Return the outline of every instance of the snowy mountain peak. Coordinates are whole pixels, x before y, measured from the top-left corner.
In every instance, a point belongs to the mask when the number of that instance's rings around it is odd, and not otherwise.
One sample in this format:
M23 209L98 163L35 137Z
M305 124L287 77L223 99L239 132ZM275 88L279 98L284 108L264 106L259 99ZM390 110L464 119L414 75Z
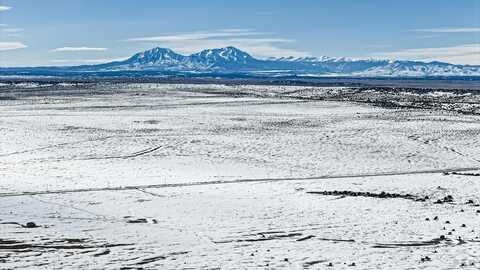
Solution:
M150 65L161 64L167 62L172 63L180 62L184 60L185 56L175 53L172 49L156 47L152 49L142 52L136 54L126 61L133 64L140 65Z
M331 57L326 56L314 57L310 56L302 57L297 57L289 56L287 57L277 57L268 58L268 60L275 61L281 61L300 62L321 62L332 61L336 59Z
M312 63L317 62L352 62L361 61L366 62L379 61L383 61L385 60L374 59L372 58L358 59L346 57L334 57L324 56L314 57L310 56L304 57L296 57L291 56L287 57L282 57L274 58L276 57L268 58L268 60L279 61L301 62L308 62Z
M254 58L248 53L234 47L229 46L224 48L206 49L188 56L178 54L170 49L158 47L139 53L124 61L116 62L77 68L81 69L109 71L114 70L143 70L166 71L211 72L240 72L255 73L276 72L280 74L292 74L299 75L306 74L318 76L326 75L376 76L480 76L480 66L466 66L437 62L428 63L416 61L369 59L335 58L325 56L317 57L291 57L269 58L265 60Z
M245 63L250 60L255 59L247 53L241 50L230 46L228 47L212 49L207 49L200 52L192 55L192 57L206 60L212 62L220 61L227 62L236 62Z

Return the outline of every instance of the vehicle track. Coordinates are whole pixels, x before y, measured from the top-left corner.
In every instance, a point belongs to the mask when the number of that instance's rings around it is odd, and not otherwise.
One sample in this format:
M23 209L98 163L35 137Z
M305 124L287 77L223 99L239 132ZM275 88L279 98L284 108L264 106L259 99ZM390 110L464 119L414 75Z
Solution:
M57 190L33 191L18 192L0 193L0 198L37 195L58 194L107 191L113 191L136 190L154 188L172 188L179 187L202 186L208 185L231 184L243 183L266 182L300 181L309 180L317 180L338 179L347 178L345 179L371 177L394 176L443 173L480 170L480 166L478 167L452 168L419 170L414 171L392 172L372 173L344 175L325 175L306 177L265 178L252 178L229 180L225 180L192 182L165 184L154 184L144 185L122 186L112 187L90 188L69 189Z
M149 148L139 151L127 155L115 156L96 157L95 157L84 159L82 160L86 160L105 159L121 159L132 158L144 155L150 153L154 152L154 151L158 150L164 146L162 145L163 146L158 146L150 148Z
M466 158L476 162L480 164L480 160L476 158L470 156L459 151L452 147L446 146L437 142L440 139L438 138L426 140L422 139L420 134L416 134L408 136L407 137L408 139L427 145L443 150L455 153L455 154Z

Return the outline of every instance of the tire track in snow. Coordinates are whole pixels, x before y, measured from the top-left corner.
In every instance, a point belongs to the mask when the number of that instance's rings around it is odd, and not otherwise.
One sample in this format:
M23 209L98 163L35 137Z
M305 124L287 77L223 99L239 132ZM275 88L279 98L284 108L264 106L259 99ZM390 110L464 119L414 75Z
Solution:
M33 191L18 192L4 193L0 193L0 198L37 195L56 194L78 193L85 192L114 191L134 190L154 188L158 189L163 188L188 187L193 186L218 185L223 184L253 183L258 182L275 182L294 181L317 180L340 179L344 178L346 179L371 177L394 176L425 174L431 174L453 172L453 171L458 172L480 170L480 167L466 167L464 168L429 169L424 170L392 172L372 173L344 175L325 175L306 177L265 178L250 178L231 180L204 181L166 184L152 184L144 185L122 186L112 187L90 188L69 189L57 190Z
M432 139L422 140L420 134L416 134L408 136L407 137L408 139L421 143L425 145L436 147L438 149L455 153L455 154L471 160L475 162L480 163L480 160L478 159L465 154L451 147L443 145L438 143L439 138Z
M163 146L158 146L138 151L127 155L115 156L96 157L81 159L82 160L89 160L108 159L123 159L136 157L141 156L146 154L151 153L158 150L164 146L162 145Z

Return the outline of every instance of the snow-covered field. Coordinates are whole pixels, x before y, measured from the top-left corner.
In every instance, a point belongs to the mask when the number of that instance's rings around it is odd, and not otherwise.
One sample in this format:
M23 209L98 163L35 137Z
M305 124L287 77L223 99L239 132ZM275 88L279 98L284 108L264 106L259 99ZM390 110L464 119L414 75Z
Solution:
M320 88L304 87L142 84L51 85L43 87L28 84L24 87L1 86L0 102L0 269L279 269L451 269L480 267L480 174L480 116L430 109L385 108L347 101L315 100L308 97L346 91L342 88ZM424 96L445 98L445 93Z

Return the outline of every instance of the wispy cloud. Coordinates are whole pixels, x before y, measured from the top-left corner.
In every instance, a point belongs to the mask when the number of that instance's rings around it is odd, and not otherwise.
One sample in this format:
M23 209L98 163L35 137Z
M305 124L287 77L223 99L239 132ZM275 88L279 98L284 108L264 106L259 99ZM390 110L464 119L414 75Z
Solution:
M200 31L184 33L169 34L154 36L130 38L125 41L132 42L140 42L171 48L181 53L187 54L196 52L206 48L214 48L230 46L234 46L260 57L281 56L305 56L310 54L306 52L285 47L285 45L294 43L294 40L276 37L271 38L272 34L253 31L249 29L222 29L214 31Z
M471 28L467 27L463 28L453 28L445 27L443 28L435 28L415 29L411 29L410 31L414 32L418 32L437 33L475 33L480 32L480 28Z
M480 44L466 44L462 45L447 47L421 48L409 49L389 52L375 53L370 56L393 59L417 60L426 61L440 61L457 64L463 64L480 65Z
M8 33L17 33L22 32L25 30L22 28L6 28L2 29L3 32Z
M129 57L124 57L122 58L108 58L88 59L58 59L50 60L50 62L60 64L97 64L110 62L117 61L122 61L127 59Z
M24 44L20 42L0 42L0 51L14 50L17 49L25 48L28 47Z
M227 29L214 32L197 32L177 34L165 35L146 37L142 37L127 39L127 41L152 42L161 42L196 41L200 40L221 39L225 39L234 37L251 36L258 35L262 33L253 32L246 29Z
M187 41L191 41L213 39L224 38L246 36L251 36L260 34L262 33L253 32L248 29L225 29L217 31L209 32L202 31L186 33L175 34L161 35L157 36L141 37L127 39L127 41L150 42L164 42Z
M108 48L94 47L60 47L62 48L58 48L51 50L54 52L74 52L91 51L104 51L108 50Z
M5 11L11 10L13 8L9 6L4 6L0 5L0 12Z
M423 39L429 39L442 37L442 35L440 34L426 34L428 35L424 35L418 36L418 38Z

